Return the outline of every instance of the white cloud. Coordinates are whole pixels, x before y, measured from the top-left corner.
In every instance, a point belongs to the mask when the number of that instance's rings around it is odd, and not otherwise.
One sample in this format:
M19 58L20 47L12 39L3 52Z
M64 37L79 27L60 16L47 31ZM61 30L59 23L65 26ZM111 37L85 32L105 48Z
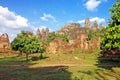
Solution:
M90 11L93 11L100 5L101 1L99 0L89 0L85 3L85 7Z
M50 14L43 13L43 16L40 18L44 21L46 21L53 20L55 22L56 22L56 18Z
M88 1L84 4L87 10L92 11L96 10L99 5L103 2L107 2L109 0L86 0Z
M0 27L0 35L4 33L7 33L9 36L10 41L12 41L16 36L18 34L22 31L20 30L30 31L34 33L36 32L36 28L29 25L31 27L18 28L12 28Z
M95 18L91 18L90 21L90 22L94 22L96 20L99 24L106 21L105 20L104 18L94 17Z
M28 26L28 20L25 18L19 15L17 15L11 11L9 11L7 7L4 7L0 6L0 26L2 27L15 28L19 28Z
M9 36L10 41L11 41L15 38L18 33L20 33L21 30L26 30L34 32L36 30L34 29L35 27L29 24L28 25L28 20L20 15L18 15L11 11L6 7L4 7L0 6L0 35L4 33L7 33Z
M98 24L105 22L105 19L104 18L94 17L92 18L90 18L90 22L92 22L92 24L95 20L99 23ZM85 21L86 20L78 20L78 23L83 24Z
M0 6L0 35L4 33L7 33L9 37L10 41L10 42L15 38L17 34L19 34L21 30L24 30L33 32L35 35L37 28L38 30L38 28L30 24L27 19L23 17L20 15L18 15L11 11L6 7L4 7ZM48 14L49 15L45 14L42 16L45 16L46 19L50 19L55 20L55 19L52 15ZM45 26L40 26L40 29L45 28L47 27Z
M81 24L85 22L85 20L79 20L79 21L77 22Z

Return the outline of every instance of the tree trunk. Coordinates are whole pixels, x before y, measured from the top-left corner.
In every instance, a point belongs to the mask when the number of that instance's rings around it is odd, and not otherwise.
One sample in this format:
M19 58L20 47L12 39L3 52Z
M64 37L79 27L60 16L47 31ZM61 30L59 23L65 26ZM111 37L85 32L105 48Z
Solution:
M26 55L26 61L28 61L29 54L27 52Z
M43 55L44 54L40 53L40 59L43 59Z

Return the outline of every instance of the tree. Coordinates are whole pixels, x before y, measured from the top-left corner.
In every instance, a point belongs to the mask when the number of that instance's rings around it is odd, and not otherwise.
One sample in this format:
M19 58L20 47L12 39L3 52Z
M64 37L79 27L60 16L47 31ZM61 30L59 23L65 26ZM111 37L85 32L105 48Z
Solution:
M44 49L41 42L37 39L39 38L35 38L37 37L33 35L29 36L26 31L21 31L21 33L17 35L17 37L12 41L11 45L13 50L19 51L26 54L26 60L28 61L29 54L34 53L41 53L42 54L44 50Z
M112 8L110 8L111 18L111 19L108 24L108 26L104 29L104 33L101 37L101 48L102 50L105 49L107 50L120 49L120 0L117 0L114 4Z

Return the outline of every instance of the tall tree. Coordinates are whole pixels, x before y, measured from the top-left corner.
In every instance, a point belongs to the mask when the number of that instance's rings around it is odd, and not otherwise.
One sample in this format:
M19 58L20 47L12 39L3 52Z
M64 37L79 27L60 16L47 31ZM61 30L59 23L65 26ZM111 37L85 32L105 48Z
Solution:
M40 39L36 38L37 37L33 35L29 36L29 33L28 35L26 31L21 31L21 33L17 35L17 37L12 41L11 46L12 44L12 49L14 49L14 50L22 52L26 54L26 60L28 60L28 58L29 54L34 53L43 53L44 50L42 44L39 40Z
M103 36L101 38L101 48L104 49L104 48L108 50L116 49L120 49L120 0L117 0L114 4L112 8L110 8L111 18L111 19L108 24L108 26L103 30L105 30Z

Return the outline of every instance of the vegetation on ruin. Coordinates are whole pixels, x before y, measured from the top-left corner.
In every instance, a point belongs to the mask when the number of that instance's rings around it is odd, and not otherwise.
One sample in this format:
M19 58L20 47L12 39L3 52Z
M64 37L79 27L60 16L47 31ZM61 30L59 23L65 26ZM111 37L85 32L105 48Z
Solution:
M47 38L46 44L48 44L56 38L60 38L64 41L69 42L69 38L65 35L61 34L57 34L54 32L50 33L48 36L48 40Z
M101 34L101 33L95 30L91 30L91 28L88 32L88 40L90 40L95 37L98 36L102 35Z

